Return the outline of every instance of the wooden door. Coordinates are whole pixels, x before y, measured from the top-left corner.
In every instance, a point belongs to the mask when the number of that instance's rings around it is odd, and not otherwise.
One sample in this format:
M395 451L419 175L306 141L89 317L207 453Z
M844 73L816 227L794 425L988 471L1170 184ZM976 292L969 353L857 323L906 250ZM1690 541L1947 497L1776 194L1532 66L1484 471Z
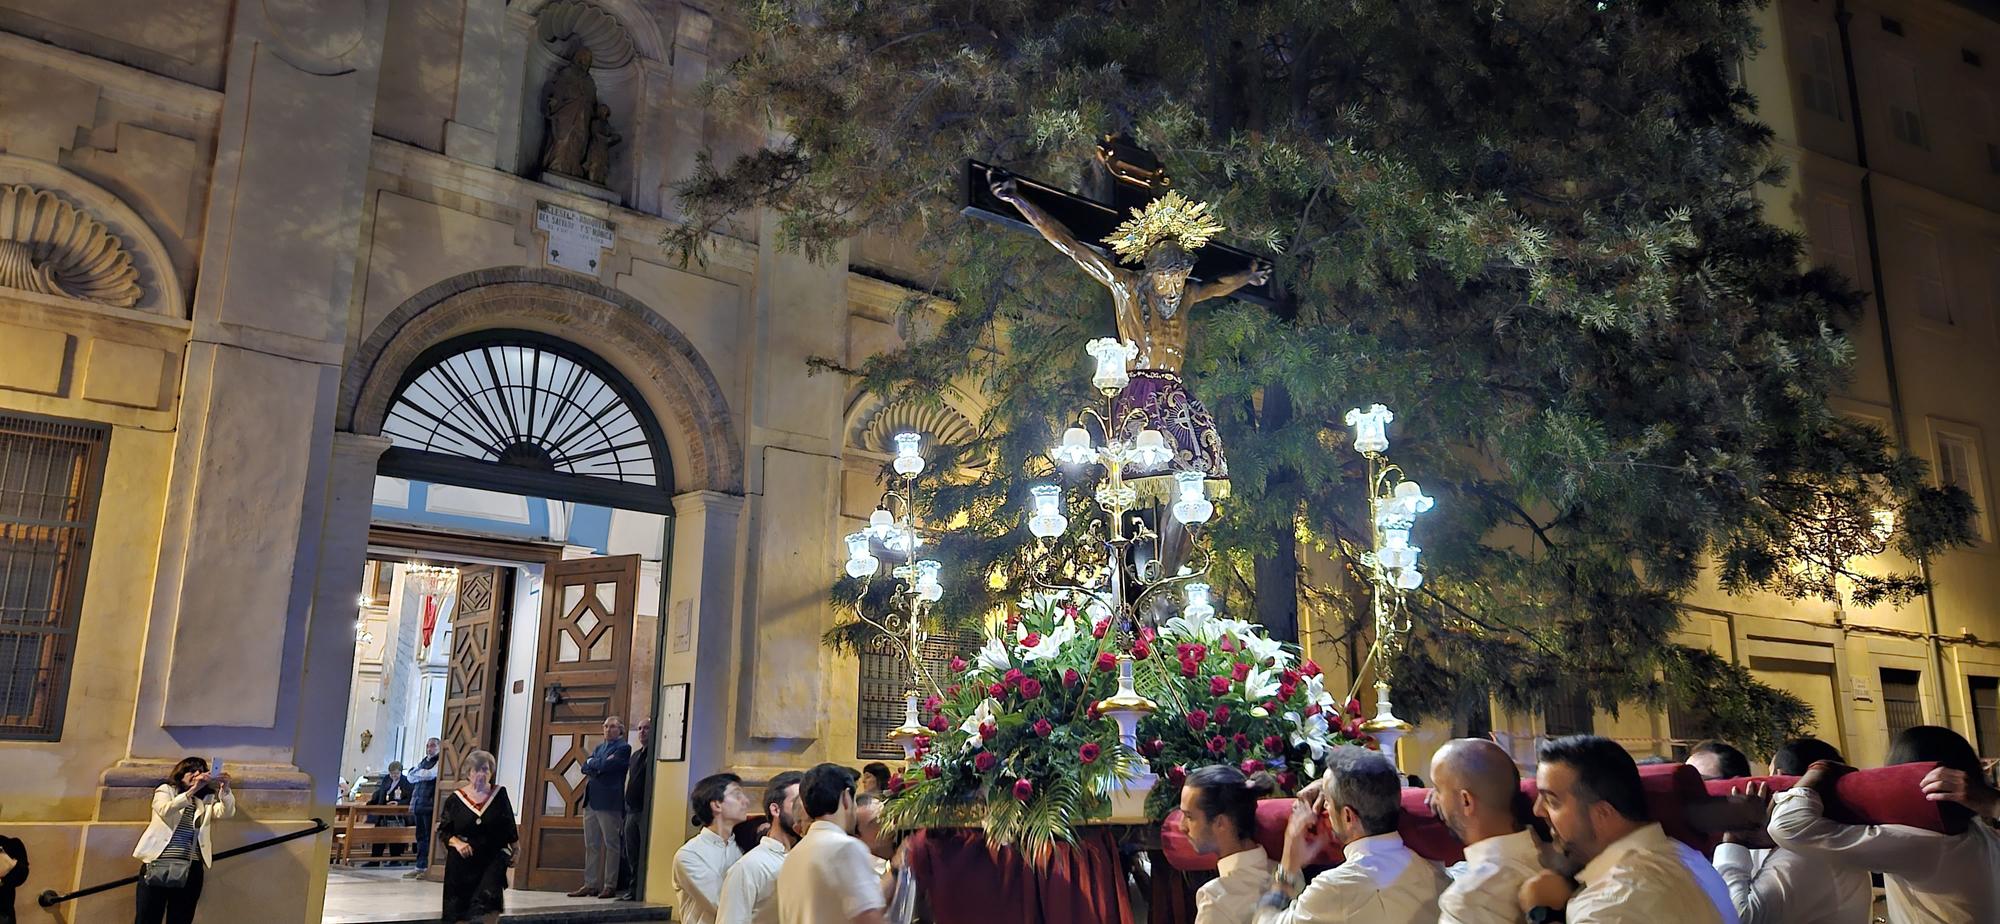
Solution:
M628 700L628 672L640 557L634 555L553 562L546 568L543 587L543 609L536 663L528 764L519 801L523 818L521 855L515 888L568 891L582 885L584 862L583 836L584 760L601 741L604 718L621 713Z
M504 691L500 690L508 598L509 570L495 566L460 566L456 600L450 616L451 637L440 741L440 759L437 791L441 798L465 783L464 758L476 749L494 753L498 743L499 714Z

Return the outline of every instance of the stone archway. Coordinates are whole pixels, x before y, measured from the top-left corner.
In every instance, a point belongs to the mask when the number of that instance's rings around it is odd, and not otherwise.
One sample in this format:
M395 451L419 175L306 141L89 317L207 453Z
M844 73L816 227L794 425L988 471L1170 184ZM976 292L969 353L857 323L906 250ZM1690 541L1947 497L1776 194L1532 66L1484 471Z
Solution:
M628 294L561 271L520 267L498 267L468 273L439 282L405 300L364 339L344 370L336 428L370 437L379 434L403 374L427 349L463 334L498 328L529 330L554 335L591 350L632 382L662 426L672 458L675 484L661 486L673 494L702 490L735 495L743 490L743 452L726 401L713 374L692 343L668 321Z

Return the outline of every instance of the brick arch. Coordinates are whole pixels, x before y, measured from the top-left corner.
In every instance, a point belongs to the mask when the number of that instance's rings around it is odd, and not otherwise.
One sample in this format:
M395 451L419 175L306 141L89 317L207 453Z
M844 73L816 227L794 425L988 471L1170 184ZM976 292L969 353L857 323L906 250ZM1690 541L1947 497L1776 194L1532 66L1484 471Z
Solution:
M496 267L448 278L408 298L371 331L344 368L337 419L337 428L365 435L378 435L403 375L426 349L463 334L492 329L532 330L587 348L626 377L643 394L668 443L675 483L667 487L676 494L694 490L741 493L744 467L742 450L727 403L713 374L692 343L666 319L624 292L562 271L522 267Z

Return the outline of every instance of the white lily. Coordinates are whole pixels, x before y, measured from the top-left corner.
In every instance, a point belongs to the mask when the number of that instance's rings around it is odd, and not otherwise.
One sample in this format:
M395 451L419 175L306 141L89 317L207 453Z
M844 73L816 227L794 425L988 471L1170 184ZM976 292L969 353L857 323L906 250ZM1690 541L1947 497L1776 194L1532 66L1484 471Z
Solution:
M1284 717L1293 727L1291 738L1293 744L1307 747L1314 758L1322 757L1328 749L1329 726L1322 713L1302 717L1298 712L1285 712Z
M1006 645L998 639L989 638L977 655L977 663L979 667L1003 673L1010 668L1011 664Z
M1231 618L1219 618L1215 621L1216 633L1214 637L1218 638L1223 634L1235 635L1239 640L1248 638L1258 630L1257 625L1243 620Z
M1021 654L1024 661L1035 661L1054 656L1067 644L1077 636L1074 621L1063 620L1050 632L1040 637L1033 647L1022 645ZM1019 634L1023 640L1028 633L1022 630Z
M1259 668L1252 668L1247 675L1244 684L1246 698L1254 702L1263 700L1276 695L1280 685L1277 673Z
M996 721L997 702L990 698L983 700L971 715L959 727L969 738L969 744L975 748L984 746L979 733L980 726Z
M1204 644L1213 644L1220 636L1219 620L1211 615L1196 616L1191 618L1185 615L1178 615L1169 619L1165 625L1163 635L1172 638L1183 639Z
M1323 710L1336 708L1336 704L1333 698L1324 688L1324 674L1305 678L1305 689L1308 703L1320 706Z
M1246 649L1253 654L1259 663L1272 662L1277 669L1282 670L1290 665L1291 655L1286 651L1282 642L1268 637L1262 633L1254 631L1242 637Z

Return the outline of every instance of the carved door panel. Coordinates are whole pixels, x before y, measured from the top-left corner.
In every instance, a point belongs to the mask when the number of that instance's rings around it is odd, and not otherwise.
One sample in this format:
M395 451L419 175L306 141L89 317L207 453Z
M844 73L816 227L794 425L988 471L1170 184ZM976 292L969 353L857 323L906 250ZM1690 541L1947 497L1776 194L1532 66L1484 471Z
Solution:
M494 753L498 742L499 713L503 691L499 689L504 651L503 645L509 584L507 569L494 566L460 566L456 600L450 619L451 634L440 746L440 763L437 789L440 799L465 783L464 758L476 749Z
M535 671L537 696L532 701L529 760L519 801L524 822L516 888L568 891L582 885L584 854L582 831L585 784L581 763L602 740L602 723L608 715L620 715L628 699L627 684L640 558L635 555L552 562L545 571L543 609Z

